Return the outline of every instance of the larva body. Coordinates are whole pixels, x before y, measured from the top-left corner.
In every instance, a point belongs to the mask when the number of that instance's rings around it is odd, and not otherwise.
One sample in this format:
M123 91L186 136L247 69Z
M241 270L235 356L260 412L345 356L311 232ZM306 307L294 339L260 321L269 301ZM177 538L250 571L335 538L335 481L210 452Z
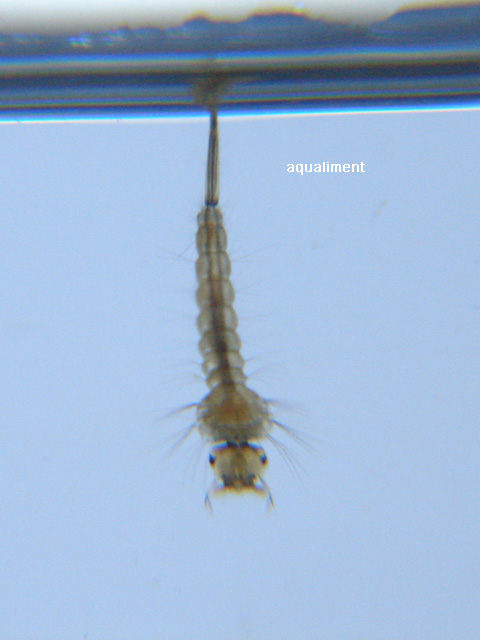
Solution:
M268 405L260 396L246 385L247 378L244 372L244 361L241 355L241 342L237 332L238 321L233 306L235 295L230 278L231 266L227 250L227 237L221 212L218 207L218 133L216 112L211 110L205 205L198 215L198 227L196 241L198 256L196 263L198 286L196 297L200 312L197 321L200 337L199 348L203 359L202 366L210 391L197 406L197 425L200 435L212 443L210 462L216 477L212 488L215 493L232 489L238 491L251 490L266 494L271 502L271 496L262 474L267 464L266 453L257 442L267 436L272 426Z

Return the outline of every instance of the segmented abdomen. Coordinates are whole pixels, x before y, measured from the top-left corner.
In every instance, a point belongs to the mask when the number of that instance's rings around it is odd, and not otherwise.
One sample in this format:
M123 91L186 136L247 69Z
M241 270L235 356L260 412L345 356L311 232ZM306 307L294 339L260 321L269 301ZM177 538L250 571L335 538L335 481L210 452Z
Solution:
M244 361L240 353L241 342L236 331L238 323L237 316L232 306L235 298L234 288L230 280L231 266L227 250L227 238L223 223L223 215L216 206L206 205L198 215L198 229L196 237L198 256L196 267L198 286L196 297L200 312L197 322L201 338L199 348L203 358L202 367L207 379L207 385L211 389L219 385L245 384L246 377L243 371Z

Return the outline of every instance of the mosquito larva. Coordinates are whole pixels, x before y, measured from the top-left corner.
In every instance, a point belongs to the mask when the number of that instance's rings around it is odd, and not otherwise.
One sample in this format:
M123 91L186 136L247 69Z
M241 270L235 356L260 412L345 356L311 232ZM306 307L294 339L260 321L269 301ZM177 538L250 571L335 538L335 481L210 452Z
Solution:
M247 386L243 359L240 352L241 342L237 332L238 321L233 306L235 294L230 278L231 266L227 250L227 238L222 214L218 206L219 193L218 140L217 111L212 107L210 117L210 127L207 163L205 204L198 215L198 228L196 238L198 257L196 263L198 286L196 297L200 312L197 321L200 337L199 347L203 360L202 366L210 391L197 406L196 425L201 436L212 444L209 458L214 474L214 481L206 496L206 503L209 504L209 495L232 490L237 492L252 491L262 494L272 503L272 496L263 476L267 463L267 457L263 448L258 441L268 436L273 424L267 402Z

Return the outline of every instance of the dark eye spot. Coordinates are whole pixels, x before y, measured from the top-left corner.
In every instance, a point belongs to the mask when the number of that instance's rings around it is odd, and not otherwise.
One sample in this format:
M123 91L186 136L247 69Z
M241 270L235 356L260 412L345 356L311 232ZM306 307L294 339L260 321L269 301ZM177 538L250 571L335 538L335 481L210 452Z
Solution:
M263 454L260 458L261 463L264 465L267 463L267 458L266 454Z
M209 462L212 467L214 465L216 460L215 455L214 457L211 453L209 457Z

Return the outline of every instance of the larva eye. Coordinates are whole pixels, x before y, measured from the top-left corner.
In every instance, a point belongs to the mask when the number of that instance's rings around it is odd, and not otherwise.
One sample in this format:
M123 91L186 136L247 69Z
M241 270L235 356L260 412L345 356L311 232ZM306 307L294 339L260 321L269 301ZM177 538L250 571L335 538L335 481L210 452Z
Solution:
M211 453L209 456L209 462L212 467L215 464L216 460L215 455L214 457Z
M267 463L267 458L266 454L263 454L260 458L260 460L263 466L264 465Z

